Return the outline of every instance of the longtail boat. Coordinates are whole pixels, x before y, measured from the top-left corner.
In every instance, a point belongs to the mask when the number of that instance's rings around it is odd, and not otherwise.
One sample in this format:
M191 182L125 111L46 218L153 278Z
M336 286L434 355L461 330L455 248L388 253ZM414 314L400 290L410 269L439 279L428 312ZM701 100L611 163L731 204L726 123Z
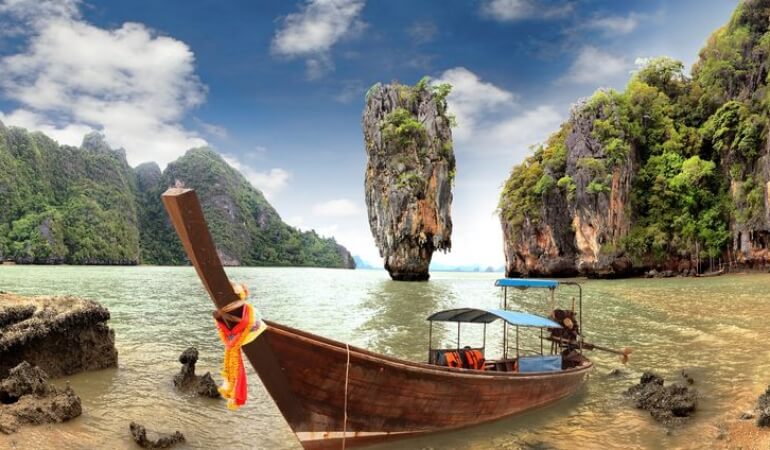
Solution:
M429 341L427 362L412 362L376 353L273 322L265 320L266 329L254 340L241 348L305 450L353 447L475 425L500 419L550 404L573 394L583 385L593 365L583 354L583 339L579 324L582 317L582 289L578 312L571 310L554 309L550 318L507 309L508 288L546 288L552 293L563 281L502 279L496 282L504 291L503 309L460 308L437 312L429 317L431 341L434 322L457 322L458 338L456 348L434 349ZM195 192L190 189L170 188L162 197L173 224L196 271L219 311L238 301L239 297L223 270ZM548 355L541 343L540 355L524 356L519 354L518 339L520 328L540 329L541 341L551 341ZM501 359L484 360L487 323L503 321L503 354ZM484 344L481 348L460 347L460 327L462 323L484 324ZM508 326L516 329L516 355L508 355Z

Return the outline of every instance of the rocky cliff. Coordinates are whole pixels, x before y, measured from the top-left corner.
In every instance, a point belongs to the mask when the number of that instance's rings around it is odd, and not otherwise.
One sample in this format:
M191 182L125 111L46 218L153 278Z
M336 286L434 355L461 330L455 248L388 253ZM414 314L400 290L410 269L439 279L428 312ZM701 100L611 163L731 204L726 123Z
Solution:
M54 264L186 264L186 258L160 200L160 194L178 180L196 188L210 223L213 236L224 262L230 265L292 265L353 268L354 264L347 250L332 239L321 238L312 231L302 232L286 225L259 191L215 152L206 148L194 149L168 166L163 173L155 162L143 164L133 169L127 163L124 151L111 149L100 134L88 134L80 147L61 146L41 133L0 125L0 261L9 260L18 263Z
M740 3L728 24L712 35L689 76L685 75L682 63L664 57L649 61L635 73L624 91L602 90L574 105L567 122L519 166L514 168L501 194L499 209L503 229L507 275L566 276L580 274L603 277L625 276L654 268L688 275L721 264L728 269L749 267L765 270L770 262L770 143L768 133L767 59L770 54L770 0L747 0Z
M384 262L384 266L394 280L428 280L428 269L434 250L447 251L451 249L452 222L451 218L452 186L455 173L455 161L452 144L451 125L453 118L446 113L446 98L451 88L447 85L430 85L426 78L413 87L393 83L388 85L376 84L367 93L362 125L368 159L365 177L365 193L370 227Z

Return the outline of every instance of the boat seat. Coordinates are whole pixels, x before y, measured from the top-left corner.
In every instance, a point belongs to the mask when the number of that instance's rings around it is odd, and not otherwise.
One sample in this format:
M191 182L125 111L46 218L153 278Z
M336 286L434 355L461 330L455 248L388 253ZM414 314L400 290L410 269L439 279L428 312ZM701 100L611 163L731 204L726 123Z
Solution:
M528 372L554 372L562 370L562 355L544 355L542 356L533 356L519 357L519 371L523 373Z

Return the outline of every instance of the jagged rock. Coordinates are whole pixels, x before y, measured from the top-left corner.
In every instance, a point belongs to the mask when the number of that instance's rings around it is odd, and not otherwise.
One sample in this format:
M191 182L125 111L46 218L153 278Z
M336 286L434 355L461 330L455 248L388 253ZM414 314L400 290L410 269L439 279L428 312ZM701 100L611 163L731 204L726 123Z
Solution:
M20 297L10 294L0 294L0 377L6 376L9 370L24 361L41 368L51 377L58 377L85 371L117 366L117 354L114 333L105 323L110 317L109 310L95 302L71 297Z
M635 407L648 411L654 419L668 426L681 425L695 411L697 402L697 391L683 384L676 383L665 386L663 378L651 372L645 372L642 376L639 384L631 387L626 393L634 400Z
M219 398L220 396L216 383L208 372L202 376L195 375L195 368L198 358L198 350L194 347L190 347L180 355L179 360L182 365L180 372L174 376L173 382L175 387L181 391L186 392L195 392L199 395L214 398Z
M154 433L158 436L154 439L148 438L146 427L132 421L129 426L130 432L135 442L143 448L150 448L154 449L161 448L167 448L178 443L186 441L184 436L181 432L176 431L172 434L158 433Z
M755 418L756 416L756 414L752 411L746 411L742 413L741 414L739 417L740 420L751 420Z
M757 403L757 419L756 424L760 427L770 427L770 385L764 394L759 397Z
M48 383L48 376L43 370L24 361L9 371L9 376L0 382L0 433L9 434L17 431L19 427L25 424L59 423L77 417L82 413L81 401L68 384L63 390L58 390L52 385Z
M429 278L428 269L434 250L448 251L451 247L452 222L450 212L455 164L449 118L446 113L446 96L422 81L415 87L404 86L394 82L388 85L376 84L367 94L362 126L368 159L365 177L365 193L370 227L384 262L384 266L394 280L425 280Z

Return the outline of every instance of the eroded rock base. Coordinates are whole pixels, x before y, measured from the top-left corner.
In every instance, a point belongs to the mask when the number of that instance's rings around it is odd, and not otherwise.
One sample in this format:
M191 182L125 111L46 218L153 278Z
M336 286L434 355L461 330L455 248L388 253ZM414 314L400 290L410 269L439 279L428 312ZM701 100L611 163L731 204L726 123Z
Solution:
M56 378L89 370L94 370L117 366L117 355L114 332L105 324L110 317L109 310L95 302L72 297L21 297L10 294L0 294L0 378L6 376L12 368L24 361L41 368L49 377Z
M180 355L179 360L182 365L180 372L174 376L174 386L181 391L186 392L194 392L199 395L214 398L221 398L216 383L208 372L201 376L195 374L195 368L198 358L198 350L194 347L190 347Z
M131 422L129 427L132 437L137 444L143 448L157 449L160 448L167 448L186 440L182 432L176 431L172 434L158 433L153 433L156 435L154 439L147 437L148 432L145 427L135 422Z
M48 382L48 375L40 368L32 365L25 361L9 371L9 376L0 382L0 433L9 434L17 431L22 425L31 424L59 423L80 416L82 412L81 401L69 385L60 391Z
M685 375L685 383L675 383L665 386L663 378L651 372L645 372L642 376L639 384L631 387L626 393L634 400L635 407L648 411L654 419L668 426L675 426L683 424L689 416L695 412L697 401L697 393L694 388L686 386L693 383L692 379Z

